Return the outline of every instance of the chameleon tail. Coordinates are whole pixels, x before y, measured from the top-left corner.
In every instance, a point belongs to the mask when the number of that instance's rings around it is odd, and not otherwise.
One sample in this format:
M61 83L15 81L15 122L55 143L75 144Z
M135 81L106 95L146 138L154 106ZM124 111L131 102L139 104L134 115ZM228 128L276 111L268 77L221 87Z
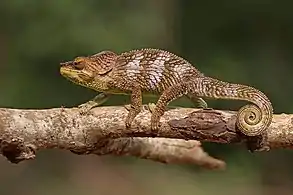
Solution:
M196 89L199 91L192 91L192 93L196 93L200 97L205 97L218 99L241 100L248 101L252 103L244 106L240 108L237 115L236 124L239 130L243 133L248 136L257 136L262 134L264 130L268 128L272 121L273 113L273 109L272 105L270 101L265 94L258 90L252 87L244 85L227 83L213 78L206 77L202 77L192 84L197 86L192 89Z

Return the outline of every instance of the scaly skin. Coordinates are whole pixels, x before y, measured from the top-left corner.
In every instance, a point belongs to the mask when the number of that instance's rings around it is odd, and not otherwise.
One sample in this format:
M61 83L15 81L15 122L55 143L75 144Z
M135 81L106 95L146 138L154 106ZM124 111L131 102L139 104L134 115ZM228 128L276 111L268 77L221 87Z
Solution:
M252 87L238 84L229 83L205 76L187 61L169 52L157 49L140 49L123 53L119 55L110 51L104 51L88 57L78 57L72 61L61 63L60 73L73 82L91 89L101 92L103 97L107 97L111 94L131 94L131 106L126 121L126 126L130 127L133 120L141 110L143 94L155 94L160 95L155 107L152 112L151 123L152 130L157 130L159 126L159 122L161 117L164 113L166 106L173 100L185 95L190 99L194 101L199 101L201 105L205 105L204 97L219 99L244 100L253 103L242 107L238 112L236 125L241 132L248 136L257 136L262 135L271 123L272 119L273 111L272 105L266 95L260 91ZM97 98L88 106L81 106L86 111L106 100Z

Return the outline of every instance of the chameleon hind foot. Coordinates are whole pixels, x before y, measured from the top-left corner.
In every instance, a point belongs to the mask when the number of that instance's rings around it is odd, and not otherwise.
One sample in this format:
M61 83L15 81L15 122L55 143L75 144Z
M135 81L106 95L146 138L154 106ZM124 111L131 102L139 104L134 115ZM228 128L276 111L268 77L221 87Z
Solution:
M196 98L198 99L194 102L198 108L207 109L209 109L208 106L207 102L203 99L201 98Z
M192 94L188 94L186 95L194 105L195 107L205 109L209 109L208 106L207 102L202 98L195 96L197 95Z
M155 103L148 103L147 107L150 112L153 113L155 109L156 105Z
M156 113L155 108L156 108L156 104L154 103L148 103L148 109L152 114L156 114L153 116L152 115L151 126L152 130L156 132L157 131L158 131L160 125L159 118L161 117L155 116L159 113ZM208 105L205 100L196 96L192 95L187 95L187 96L194 104L197 108L207 109L207 110L211 108L208 108ZM168 107L166 104L165 109L165 111ZM158 115L163 115L161 114L160 114Z
M160 119L159 115L158 115L156 110L153 110L151 117L151 128L152 132L157 134L159 130L160 124L160 120L158 119Z

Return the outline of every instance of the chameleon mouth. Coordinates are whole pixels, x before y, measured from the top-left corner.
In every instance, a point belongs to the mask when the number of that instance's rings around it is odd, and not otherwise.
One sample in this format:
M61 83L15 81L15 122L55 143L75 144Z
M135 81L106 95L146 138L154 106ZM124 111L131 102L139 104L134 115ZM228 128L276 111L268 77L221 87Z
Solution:
M89 82L86 81L84 77L86 76L79 70L74 69L73 67L69 65L65 65L60 67L60 74L67 79L72 82L79 85L83 86L88 87L89 83Z
M60 69L60 74L64 77L68 79L73 82L80 84L82 80L80 78L77 70L74 69L69 66L61 66Z
M60 67L60 72L62 76L66 77L70 76L75 75L77 74L75 70L74 72L74 69L70 68L70 66L69 66L64 65Z

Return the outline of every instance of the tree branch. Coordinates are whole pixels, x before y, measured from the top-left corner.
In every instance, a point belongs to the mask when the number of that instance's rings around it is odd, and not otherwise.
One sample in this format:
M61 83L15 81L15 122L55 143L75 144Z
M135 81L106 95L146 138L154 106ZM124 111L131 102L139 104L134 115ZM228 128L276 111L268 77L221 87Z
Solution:
M212 169L225 169L225 163L208 155L201 147L201 142L194 140L190 140L188 141L179 139L157 138L118 138L114 139L110 139L106 140L106 144L93 152L98 155L112 154L117 155L134 156L145 159L149 159L160 162L165 163L175 163L196 164L205 168Z
M237 133L236 134L235 123L236 112L229 111L207 110L187 108L173 109L167 111L161 120L161 127L158 133L154 133L150 128L150 113L145 110L137 116L131 128L126 129L124 122L127 112L125 108L121 107L99 107L94 109L87 115L80 115L77 108L57 108L40 110L0 109L0 152L12 162L18 162L29 159L34 158L36 151L43 149L56 148L69 150L78 154L94 154L103 155L107 154L118 155L130 155L138 157L166 163L191 163L200 165L209 168L225 168L225 163L209 156L202 149L199 141L205 141L221 143L235 143L245 141L245 137ZM271 148L291 148L293 144L293 115L275 115L272 124L268 130L268 139Z

